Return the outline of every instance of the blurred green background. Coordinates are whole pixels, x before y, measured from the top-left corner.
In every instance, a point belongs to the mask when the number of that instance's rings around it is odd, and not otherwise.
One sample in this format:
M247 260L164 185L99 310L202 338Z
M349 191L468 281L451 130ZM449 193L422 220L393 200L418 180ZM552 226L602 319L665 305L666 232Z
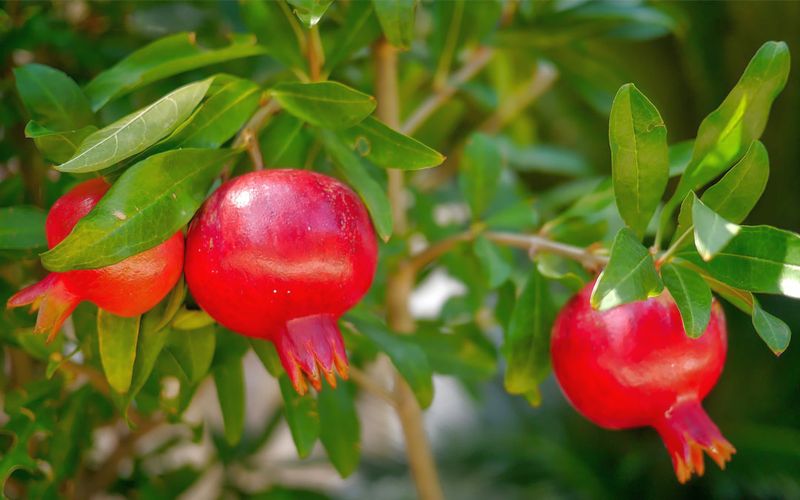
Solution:
M502 376L477 387L465 401L449 399L447 380L439 380L431 430L446 493L452 498L645 498L714 497L800 498L800 349L796 342L777 360L752 331L748 317L728 307L730 350L725 372L704 406L738 451L725 473L708 466L706 476L679 487L661 441L653 430L614 432L599 429L578 416L566 403L551 377L544 387L542 406L533 409L523 398L509 396L502 388ZM765 195L747 221L751 224L767 223L797 231L800 225L800 2L659 2L654 5L675 21L669 33L623 37L573 36L568 43L541 51L559 67L563 77L540 100L507 126L507 134L521 144L543 142L579 152L598 175L608 173L607 112L612 94L620 84L633 80L654 102L668 124L670 144L693 137L701 119L721 102L756 49L767 40L786 40L794 56L788 85L776 102L762 140L770 152L772 171ZM13 86L12 67L33 61L60 68L81 84L148 41L173 32L196 31L202 40L221 41L227 33L248 30L237 3L224 1L182 2L91 2L61 0L49 2L0 1L0 206L28 203L48 206L61 191L61 180L48 176L45 164L23 132L26 119ZM327 493L344 498L408 498L414 493L402 460L365 454L357 481L338 485ZM515 31L518 50L500 54L481 81L498 89L520 66L518 53L524 53L526 36L541 46L543 37L558 38L558 30L537 22L537 13L568 2L523 2L520 12L528 12ZM411 51L402 55L401 88L407 90L402 113L409 113L426 94L414 90L429 46L438 42L432 2L423 2L418 22L419 36ZM416 135L446 154L460 139L457 124L479 120L481 88L476 86L452 119L446 108ZM269 56L230 62L220 69L266 82L282 70ZM151 86L108 107L104 113L120 113L174 87L174 80ZM800 307L785 298L764 298L765 306L800 333ZM524 176L532 191L539 192L560 182L558 177L533 173ZM356 65L336 77L363 87ZM366 415L361 428L381 424Z

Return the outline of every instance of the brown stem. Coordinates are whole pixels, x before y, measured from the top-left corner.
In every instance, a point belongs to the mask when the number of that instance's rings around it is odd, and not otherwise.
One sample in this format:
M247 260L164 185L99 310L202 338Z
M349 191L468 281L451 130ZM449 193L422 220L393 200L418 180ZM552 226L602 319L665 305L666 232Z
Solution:
M604 255L599 255L588 249L574 246L554 241L542 236L536 235L525 235L512 233L498 232L487 232L483 235L491 241L504 245L525 249L532 255L539 251L558 255L578 261L588 268L596 268L601 267L607 264L609 259Z
M259 171L264 169L263 157L261 152L259 143L257 137L251 129L246 129L244 132L244 143L254 167L254 171Z
M380 385L374 382L370 376L356 367L351 365L349 368L349 377L365 390L375 396L383 400L389 405L394 407L396 403L394 397L385 389Z
M306 55L309 65L309 76L312 82L319 81L322 73L322 67L324 63L324 54L319 32L318 26L314 25L308 32L306 40Z

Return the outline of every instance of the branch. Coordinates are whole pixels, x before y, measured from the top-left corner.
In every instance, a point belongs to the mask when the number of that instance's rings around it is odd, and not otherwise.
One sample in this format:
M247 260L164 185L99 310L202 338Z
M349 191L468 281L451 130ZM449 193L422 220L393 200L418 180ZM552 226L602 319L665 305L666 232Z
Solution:
M351 365L349 369L349 375L354 381L366 391L383 400L392 407L396 407L396 402L392 394L391 394L381 386L373 381L370 376L356 367Z
M532 255L539 251L562 256L575 260L581 263L586 267L592 269L604 266L608 263L609 257L597 254L587 248L578 247L554 241L539 235L526 235L502 232L487 232L483 234L489 240L499 244L525 249Z
M410 257L405 264L409 267L416 273L420 271L427 265L446 253L462 242L470 241L474 239L480 232L474 228L467 231L442 239Z

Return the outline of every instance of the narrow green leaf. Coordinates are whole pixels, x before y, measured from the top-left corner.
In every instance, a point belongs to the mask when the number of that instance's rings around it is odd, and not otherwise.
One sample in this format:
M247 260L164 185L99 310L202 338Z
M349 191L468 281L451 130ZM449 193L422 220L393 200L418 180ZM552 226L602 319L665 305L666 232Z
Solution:
M109 69L96 76L85 88L93 109L98 110L110 101L149 83L197 68L239 58L263 54L266 52L264 48L257 45L253 36L234 36L228 46L220 48L210 49L197 45L195 33L180 33L162 38L151 43L132 53Z
M215 323L215 320L208 314L201 310L191 310L183 308L177 311L172 322L172 327L177 330L193 330L211 325Z
M776 355L781 355L788 346L791 338L791 332L789 327L780 319L762 309L758 301L754 301L752 320L753 325L757 333L773 352Z
M414 36L414 31L416 0L373 0L374 8L384 33L389 42L393 45L402 49L409 49Z
M376 105L375 98L337 82L328 81L309 83L283 82L273 87L270 92L284 109L307 122L318 126L330 128L347 128L359 123L375 110Z
M403 170L415 170L433 167L442 163L446 159L443 155L413 138L396 131L387 126L375 118L370 116L354 126L341 131L340 135L351 149L361 156L366 158L378 166Z
M94 124L94 116L87 99L77 84L63 72L41 64L28 64L14 69L17 90L32 120L45 128L55 132L60 132L80 129Z
M356 328L363 335L381 351L386 353L402 376L408 383L421 407L426 408L431 404L434 393L431 368L425 353L419 346L397 334L390 332L380 321L362 314L350 312L346 317Z
M632 84L626 84L619 89L613 101L609 124L609 140L611 148L612 172L616 201L621 217L641 240L665 190L669 176L669 165L666 127L656 107Z
M242 359L238 357L216 366L213 373L219 403L223 418L225 440L230 445L235 445L240 441L243 433L245 421L245 398L244 375Z
M0 208L0 250L16 250L39 249L47 247L47 241L45 237L45 226L46 214L39 208L23 206Z
M171 132L188 117L206 93L213 79L209 79L183 86L142 109L128 115L108 126L99 130L86 138L75 155L68 161L55 167L61 171L75 173L82 173L100 170L143 151Z
M99 348L102 364L110 386L117 392L123 394L127 392L131 384L139 334L141 316L126 318L120 317L99 309L97 317L97 327L99 339Z
M593 170L585 158L573 150L544 144L521 146L506 137L498 137L494 139L498 144L510 167L519 172L531 172L542 173L573 177L584 177L592 174Z
M685 332L689 337L698 338L704 333L710 319L712 299L711 291L708 285L698 273L671 263L662 265L661 275L665 285L675 301L680 312Z
M381 28L375 16L372 3L367 1L350 2L344 17L343 23L332 36L332 41L326 44L325 70L329 72L334 69L354 52L359 49L368 45L381 34Z
M360 426L349 382L342 381L337 389L326 388L318 394L318 405L320 425L320 439L327 452L329 459L342 477L347 477L355 471L360 460Z
M192 386L198 383L208 372L213 359L216 342L216 330L211 324L192 330L182 330L172 329L169 333L165 349L175 360Z
M210 186L226 161L238 155L239 151L196 149L182 149L169 151L149 157L126 170L90 213L79 221L69 236L51 250L42 254L42 265L53 271L99 268L116 263L166 241L187 223L204 200Z
M694 147L694 140L686 140L669 146L669 177L671 178L679 176L683 174L691 160L692 151Z
M499 249L491 242L483 236L478 236L474 241L473 247L475 254L481 262L487 274L490 288L494 289L503 284L511 275L513 269L511 265L503 256Z
M473 219L480 219L494 197L500 180L504 159L496 142L490 137L482 133L475 133L468 141L464 151L460 167L459 186L470 207Z
M340 173L363 199L369 211L378 234L384 241L388 240L392 233L392 218L391 207L385 191L378 182L374 180L366 170L368 166L332 133L321 129L319 136L325 148L332 158Z
M269 341L252 338L248 339L257 356L261 361L268 373L273 377L277 378L284 373L278 354L273 343ZM294 389L291 390L295 393Z
M695 252L689 251L680 252L679 256L687 260L720 281L730 286L751 292L781 294L795 298L800 298L800 235L768 226L742 226L739 232L722 251L718 252L712 260L705 262Z
M289 4L294 7L294 12L304 25L309 28L315 26L320 20L333 1L334 0L287 0Z
M530 273L528 279L516 301L505 336L502 351L507 360L504 384L508 393L524 395L534 406L540 403L539 385L550 372L551 366L549 354L550 333L557 312L546 281L534 266Z
M301 28L292 14L288 5L283 0L240 0L240 7L242 11L242 18L251 33L254 33L269 55L288 67L306 68L306 61L301 51L301 46L305 41Z
M704 260L709 261L730 242L730 240L740 231L740 226L729 222L712 210L695 196L693 196L692 215L694 230L694 236L695 244L700 255Z
M750 146L742 159L715 184L705 191L701 198L702 202L727 220L737 224L743 221L754 207L763 193L769 176L769 160L767 150L760 141L754 141Z
M260 140L261 149L265 165L269 167L279 167L288 165L287 158L290 154L292 147L303 146L295 141L302 140L301 133L304 125L303 121L288 113L282 113L272 119L267 127L262 134Z
M78 129L58 132L49 129L34 121L29 121L25 129L25 136L33 139L36 146L46 159L55 163L61 163L70 159L78 149L81 143L89 136L98 130L96 126L91 125Z
M601 310L607 310L620 305L649 298L657 295L663 290L663 285L656 270L651 254L638 240L634 234L629 229L623 228L617 234L612 246L609 263L596 282L592 291L591 302L593 308Z
M309 456L320 434L320 417L317 407L317 402L310 392L301 396L296 392L287 376L283 373L278 379L284 402L284 414L297 450L299 458L305 458ZM322 392L333 392L327 389Z

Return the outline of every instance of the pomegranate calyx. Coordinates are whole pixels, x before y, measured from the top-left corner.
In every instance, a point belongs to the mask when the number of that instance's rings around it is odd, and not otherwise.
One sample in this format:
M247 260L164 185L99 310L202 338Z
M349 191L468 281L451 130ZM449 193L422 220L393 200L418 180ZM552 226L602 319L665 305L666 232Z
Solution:
M42 280L19 291L7 300L7 307L12 308L31 305L31 311L39 310L33 333L39 334L48 333L47 343L52 342L63 324L80 302L80 298L69 291L58 273L51 273Z
M723 469L736 450L722 435L717 427L706 413L697 399L693 398L688 398L679 401L665 412L664 416L655 426L662 438L669 452L678 481L683 484L688 481L693 473L702 476L705 470L703 454L705 452Z
M319 314L288 320L281 330L275 343L281 362L297 392L302 395L306 393L309 382L316 391L321 390L323 376L331 387L336 388L336 371L344 381L348 378L349 366L342 337L334 317L327 314Z

